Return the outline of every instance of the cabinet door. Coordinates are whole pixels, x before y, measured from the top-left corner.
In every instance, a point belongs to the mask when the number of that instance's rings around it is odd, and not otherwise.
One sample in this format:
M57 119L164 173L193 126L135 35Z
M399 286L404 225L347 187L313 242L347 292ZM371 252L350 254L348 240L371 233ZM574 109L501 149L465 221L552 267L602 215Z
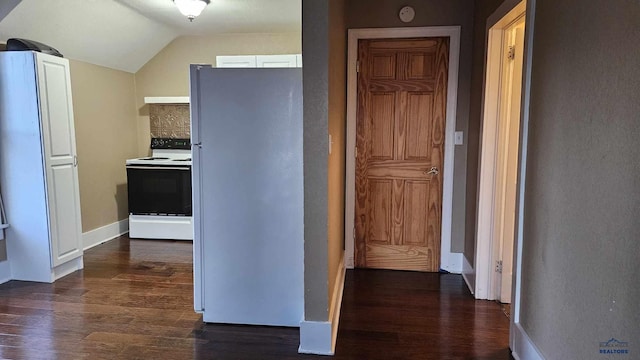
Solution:
M260 55L256 56L257 67L262 68L280 68L297 67L296 54L292 55Z
M44 162L46 181L52 266L57 266L82 255L81 220L74 123L68 60L44 54L36 54L37 62L38 81Z
M221 67L230 68L256 68L256 55L251 55L249 56L216 56L216 67L221 68Z

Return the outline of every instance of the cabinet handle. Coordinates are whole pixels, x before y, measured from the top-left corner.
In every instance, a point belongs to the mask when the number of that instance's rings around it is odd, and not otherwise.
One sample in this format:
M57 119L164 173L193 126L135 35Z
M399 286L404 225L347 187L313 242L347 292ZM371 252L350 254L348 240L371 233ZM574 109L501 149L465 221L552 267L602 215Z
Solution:
M77 155L74 155L73 164L74 167L77 167L78 163Z

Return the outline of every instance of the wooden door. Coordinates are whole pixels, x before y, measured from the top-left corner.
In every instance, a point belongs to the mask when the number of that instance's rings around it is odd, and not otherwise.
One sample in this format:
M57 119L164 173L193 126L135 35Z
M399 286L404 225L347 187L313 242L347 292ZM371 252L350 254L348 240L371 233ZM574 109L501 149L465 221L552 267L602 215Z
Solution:
M439 268L442 209L442 171L444 160L444 145L449 44L449 38L438 38L362 40L359 44L358 102L356 132L355 266L360 267L437 272Z
M38 87L47 190L47 197L49 221L49 230L51 238L51 260L54 267L83 255L81 220L74 123L68 60L48 55L36 54L38 78Z

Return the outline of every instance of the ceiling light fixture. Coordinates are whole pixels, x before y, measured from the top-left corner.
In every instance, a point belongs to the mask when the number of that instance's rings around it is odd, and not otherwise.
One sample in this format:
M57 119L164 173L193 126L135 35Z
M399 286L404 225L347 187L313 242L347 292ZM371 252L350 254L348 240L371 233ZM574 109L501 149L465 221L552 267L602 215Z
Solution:
M200 15L204 9L210 2L210 0L173 0L177 7L179 11L191 21L196 17Z

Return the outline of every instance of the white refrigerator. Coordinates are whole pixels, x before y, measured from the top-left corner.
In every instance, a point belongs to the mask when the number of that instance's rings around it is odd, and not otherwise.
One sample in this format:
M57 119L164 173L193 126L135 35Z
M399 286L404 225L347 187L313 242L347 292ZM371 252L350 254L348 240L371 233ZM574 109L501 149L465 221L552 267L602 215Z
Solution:
M194 304L196 311L202 312L204 322L284 326L298 326L303 317L304 298L303 281L303 210L302 73L300 68L262 68L250 69L214 68L209 65L191 65L191 132L193 148L194 264Z

